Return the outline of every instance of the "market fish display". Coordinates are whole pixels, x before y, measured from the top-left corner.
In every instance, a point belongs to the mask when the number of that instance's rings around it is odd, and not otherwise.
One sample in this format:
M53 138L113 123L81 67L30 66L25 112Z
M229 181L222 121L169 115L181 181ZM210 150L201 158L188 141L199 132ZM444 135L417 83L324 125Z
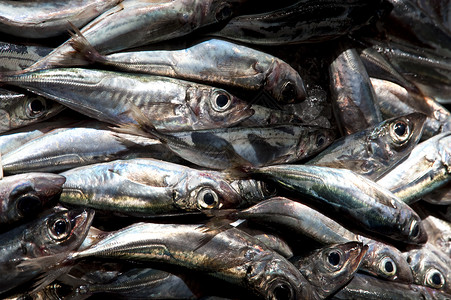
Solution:
M247 0L123 0L55 2L0 1L0 5L17 8L0 9L0 13L35 20L35 24L12 24L0 17L0 24L13 25L0 39L0 175L1 224L0 229L0 298L5 299L217 299L266 299L270 300L323 299L451 299L451 238L449 131L450 52L447 45L451 35L448 0L426 2L381 0L375 1L285 0L274 2ZM20 7L35 7L24 12Z

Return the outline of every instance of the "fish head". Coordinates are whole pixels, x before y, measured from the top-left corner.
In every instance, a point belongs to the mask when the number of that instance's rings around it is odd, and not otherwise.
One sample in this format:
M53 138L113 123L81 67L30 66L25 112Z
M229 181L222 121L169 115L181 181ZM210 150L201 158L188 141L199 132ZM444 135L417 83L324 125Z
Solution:
M25 126L48 118L59 113L65 107L55 102L36 95L31 94L27 95L23 94L19 94L12 97L2 99L3 103L0 105L0 109L2 120L0 123L0 132L4 132L8 130Z
M417 145L421 137L426 119L427 119L426 115L422 113L417 112L406 115L389 119L376 126L372 132L368 135L370 152L379 157L382 157L388 160L394 160L399 161L399 159L409 154L413 148Z
M399 219L400 220L398 224L399 228L402 233L402 238L400 235L400 239L405 241L406 243L415 244L423 244L427 242L428 236L425 228L419 216L412 210L407 208L402 210Z
M298 157L303 158L316 154L327 148L335 139L335 134L333 130L324 128L316 127L318 128L312 127L309 131L308 137L303 136L300 138L296 146L296 152Z
M249 104L226 91L222 89L214 88L203 88L201 94L201 95L197 97L198 101L190 101L190 108L197 116L200 121L204 124L209 124L210 128L219 128L232 126L248 118L254 114L254 111Z
M269 198L275 196L277 192L276 188L272 184L258 180L248 179L242 180L235 180L230 183L232 188L241 196L245 203L252 204L260 202L261 200Z
M248 266L246 276L247 283L250 289L265 299L277 300L312 299L318 299L307 280L302 275L292 264L278 254L273 252L265 255L254 261L252 265Z
M267 90L270 95L274 97L274 99L281 103L297 103L303 101L307 96L303 81L298 72L290 66L284 62L279 60L274 60L271 65L267 76L264 88Z
M62 192L62 187L66 180L64 176L48 173L27 173L5 177L0 183L0 194L2 198L3 206L2 210L4 215L4 221L10 222L29 217L38 214L46 204Z
M329 246L315 251L308 256L292 262L300 271L321 297L323 299L330 295L346 284L352 278L359 267L369 247L360 242L348 242L348 243Z
M365 271L373 275L387 280L403 282L404 283L413 283L413 278L411 270L409 266L399 250L389 245L377 241L371 240L368 244L368 251L364 258L360 269Z
M81 244L85 238L88 232L94 217L94 210L75 209L73 210L62 210L47 215L36 221L35 225L24 235L24 245L28 246L27 252L29 256L34 257L46 256L77 249Z

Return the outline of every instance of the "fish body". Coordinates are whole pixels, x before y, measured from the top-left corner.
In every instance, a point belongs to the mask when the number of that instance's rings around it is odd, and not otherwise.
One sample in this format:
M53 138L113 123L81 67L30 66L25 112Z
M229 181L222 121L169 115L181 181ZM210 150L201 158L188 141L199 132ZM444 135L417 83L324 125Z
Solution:
M418 143L421 137L426 116L420 113L412 113L404 116L395 117L382 122L377 125L338 139L331 145L312 159L307 162L308 165L313 165L349 169L359 174L374 180L381 177L390 170L394 168L401 160L407 156L410 152Z
M0 71L17 71L25 69L44 57L53 50L52 48L43 46L29 45L22 45L4 42L0 42Z

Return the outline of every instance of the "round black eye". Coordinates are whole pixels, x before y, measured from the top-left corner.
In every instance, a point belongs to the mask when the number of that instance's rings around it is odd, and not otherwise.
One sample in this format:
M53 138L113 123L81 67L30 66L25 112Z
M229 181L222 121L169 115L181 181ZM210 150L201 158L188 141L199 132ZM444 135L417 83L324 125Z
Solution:
M434 273L431 277L431 281L436 285L440 285L442 283L440 274L438 273Z
M216 192L208 188L204 188L198 193L197 198L197 202L200 208L207 209L215 208L219 203L219 198Z
M316 141L316 146L319 147L323 146L325 142L325 136L321 134L317 136Z
M341 258L339 253L334 251L335 252L330 252L328 255L328 261L332 266L336 266L339 265L340 261Z
M60 235L66 232L67 228L67 222L66 224L65 220L59 220L55 222L53 226L53 231L58 235Z
M391 125L390 128L390 135L394 142L398 144L402 144L409 140L410 134L410 129L407 123L403 121L397 121L397 122Z
M34 195L24 195L18 199L17 206L17 208L19 212L22 216L29 216L35 214L40 210L41 206L41 203L40 198Z
M277 190L275 186L271 184L269 184L265 182L266 183L262 183L262 190L265 195L270 196L275 195L277 194Z
M393 272L394 268L393 263L391 261L387 261L386 263L385 261L384 267L386 272L390 273Z
M228 6L226 6L222 8L215 16L217 21L222 21L227 19L231 17L232 15L232 11L230 7Z
M229 100L228 96L224 95L225 94L221 94L216 97L216 104L219 108L223 108L223 107L227 106L227 105L229 101Z
M293 103L296 97L296 92L294 84L290 82L288 82L283 86L282 93L282 100L287 103Z
M389 257L384 257L381 261L379 265L380 270L382 273L382 275L391 277L392 276L396 275L396 266L394 261Z
M34 113L40 113L45 107L42 101L37 99L31 101L29 106L30 106L31 111Z
M407 125L403 122L397 122L394 126L394 131L398 136L402 136L406 133L407 127Z
M215 202L215 198L212 193L205 193L203 197L203 199L204 203L208 205L209 206L214 204Z
M441 288L444 286L445 282L445 280L441 272L434 268L431 268L426 274L426 276L425 283L430 286L434 288Z
M59 218L51 223L50 230L50 234L53 239L57 240L61 240L65 238L69 235L71 228L70 221L64 218Z
M279 300L288 300L292 298L292 295L290 287L285 284L282 284L275 287L273 292L274 298L274 299Z

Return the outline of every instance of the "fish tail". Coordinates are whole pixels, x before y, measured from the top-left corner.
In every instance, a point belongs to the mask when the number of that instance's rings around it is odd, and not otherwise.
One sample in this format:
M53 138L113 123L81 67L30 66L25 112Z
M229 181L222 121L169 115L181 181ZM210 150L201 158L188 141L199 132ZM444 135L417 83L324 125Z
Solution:
M102 62L106 61L105 57L98 52L90 43L86 38L76 26L70 22L68 22L72 29L68 31L72 37L71 41L69 42L72 47L85 58L88 63Z

